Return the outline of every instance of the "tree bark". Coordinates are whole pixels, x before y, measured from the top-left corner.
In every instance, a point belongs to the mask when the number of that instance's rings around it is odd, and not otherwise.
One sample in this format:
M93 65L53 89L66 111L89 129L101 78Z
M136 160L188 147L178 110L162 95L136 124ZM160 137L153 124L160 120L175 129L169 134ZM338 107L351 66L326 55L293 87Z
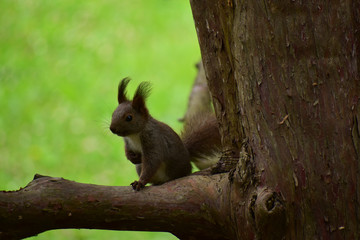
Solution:
M224 148L229 157L236 159L244 142L248 143L250 155L254 163L259 186L265 186L274 190L285 199L287 221L286 239L359 239L360 235L359 140L359 93L359 64L360 4L356 1L333 1L324 3L305 1L243 1L191 0L192 9L209 87L212 94L216 113L220 122ZM228 163L223 158L220 165L233 165ZM238 225L238 231L246 230Z
M76 183L58 178L38 177L25 188L14 192L0 192L0 238L4 239L30 236L49 229L64 228L95 228L106 229L168 231L183 239L360 239L360 158L360 115L359 98L360 92L359 75L360 3L354 1L317 3L306 1L288 1L191 0L192 8L200 45L205 72L222 135L223 155L213 172L227 172L209 176L195 175L169 182L160 186L146 187L143 191L135 192L129 187L110 187Z
M229 210L225 202L229 201L218 190L226 191L227 183L225 175L220 175L208 177L199 175L180 179L158 186L147 187L141 191L135 191L130 187L103 186L79 183L63 179L36 175L33 181L24 188L17 191L5 192L0 192L0 239L16 239L33 236L47 230L65 228L109 229L114 230L159 231L170 232L182 239L196 238L221 239L231 239L231 229L226 216ZM215 234L212 229L220 229ZM218 200L222 198L223 204Z
M208 87L203 65L201 61L196 65L198 72L193 85L192 90L189 97L188 103L187 110L184 116L180 121L184 122L186 124L190 120L195 117L199 114L206 114L213 113L212 101L211 99L210 92Z
M230 173L207 176L199 174L175 180L159 186L147 187L141 191L134 191L131 187L103 186L91 184L83 184L59 178L35 175L34 180L25 187L17 191L0 192L0 239L19 239L36 235L47 230L73 228L149 231L160 231L169 232L182 239L241 239L255 236L252 231L247 231L238 236L235 226L238 222L244 228L252 228L253 223L252 219L255 215L260 229L267 228L271 225L278 229L286 223L285 212L281 198L275 193L266 188L260 188L249 195L245 195L243 189L250 185L242 174L242 168ZM278 239L278 235L274 234L270 239Z

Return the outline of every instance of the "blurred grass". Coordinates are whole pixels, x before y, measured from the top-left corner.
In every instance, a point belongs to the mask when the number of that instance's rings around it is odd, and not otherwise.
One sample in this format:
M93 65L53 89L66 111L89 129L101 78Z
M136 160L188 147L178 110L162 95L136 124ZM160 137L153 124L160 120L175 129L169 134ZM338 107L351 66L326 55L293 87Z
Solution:
M182 127L177 121L184 113L193 79L196 73L194 66L200 57L189 1L167 0L142 1L138 0L127 1L111 0L104 1L40 0L0 0L0 190L15 190L26 185L32 178L35 173L57 177L62 177L79 182L109 185L127 185L137 178L134 168L124 157L122 140L108 131L111 115L116 106L116 91L119 80L127 76L134 78L129 87L130 95L140 81L149 81L153 83L153 91L148 101L148 107L154 117L167 123L178 131ZM44 233L31 239L177 239L166 233L152 233L88 230L57 230Z

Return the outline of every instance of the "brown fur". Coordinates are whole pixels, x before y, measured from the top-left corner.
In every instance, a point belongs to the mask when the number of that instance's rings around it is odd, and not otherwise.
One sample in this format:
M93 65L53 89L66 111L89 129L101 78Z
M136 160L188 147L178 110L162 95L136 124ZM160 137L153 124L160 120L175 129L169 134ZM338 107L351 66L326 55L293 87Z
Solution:
M150 92L150 87L149 83L144 82L139 85L131 102L126 97L126 87L131 79L125 78L119 84L118 98L119 104L113 114L110 129L113 133L123 137L125 142L125 152L128 159L136 165L136 169L140 177L138 181L135 181L131 184L135 190L139 190L144 187L147 183L159 184L191 174L191 167L190 160L202 157L214 152L220 145L219 136L215 117L200 118L201 122L192 121L185 129L183 142L179 136L167 125L151 117L145 104L145 101ZM211 140L214 136L217 139Z
M191 161L193 161L198 168L203 169L210 166L211 162L202 167L197 163L200 161L204 162L208 162L207 157L220 153L221 145L221 139L219 131L217 119L213 113L202 113L194 116L185 123L184 129L181 136L183 142L189 153L191 157Z

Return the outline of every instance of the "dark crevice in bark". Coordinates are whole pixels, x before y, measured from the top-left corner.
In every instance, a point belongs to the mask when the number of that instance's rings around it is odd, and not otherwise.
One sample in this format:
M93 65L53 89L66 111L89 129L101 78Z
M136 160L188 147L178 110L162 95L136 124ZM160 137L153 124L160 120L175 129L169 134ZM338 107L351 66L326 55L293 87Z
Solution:
M356 156L358 160L358 169L360 169L360 127L357 115L355 113L353 121L352 134L352 140L353 144L356 154ZM355 186L356 195L355 204L359 204L360 192L360 179L359 175L357 175L356 182L356 188ZM360 206L357 206L355 209L356 221L359 222L360 222L359 210ZM359 227L360 228L359 224L357 224L357 232L359 232L360 231ZM360 108L358 107L359 108L355 110L357 110Z

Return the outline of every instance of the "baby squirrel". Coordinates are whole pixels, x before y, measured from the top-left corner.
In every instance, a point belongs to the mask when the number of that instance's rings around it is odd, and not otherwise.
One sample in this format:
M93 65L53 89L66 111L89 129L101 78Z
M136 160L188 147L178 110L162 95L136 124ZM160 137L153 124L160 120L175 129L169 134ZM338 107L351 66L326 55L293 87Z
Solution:
M218 160L217 155L220 151L220 136L216 119L214 114L206 114L201 116L197 116L186 124L182 135L182 139L167 125L155 119L150 115L145 103L146 98L150 95L150 84L147 82L141 82L136 91L132 100L128 100L126 96L126 88L130 80L129 78L124 78L120 83L118 87L118 102L119 104L113 113L110 128L111 132L124 138L125 144L125 152L126 156L136 167L137 172L140 177L138 181L131 183L133 189L138 191L143 188L148 182L157 185L178 178L185 176L190 174L192 169L190 161L193 161L198 168L203 169L210 166Z

